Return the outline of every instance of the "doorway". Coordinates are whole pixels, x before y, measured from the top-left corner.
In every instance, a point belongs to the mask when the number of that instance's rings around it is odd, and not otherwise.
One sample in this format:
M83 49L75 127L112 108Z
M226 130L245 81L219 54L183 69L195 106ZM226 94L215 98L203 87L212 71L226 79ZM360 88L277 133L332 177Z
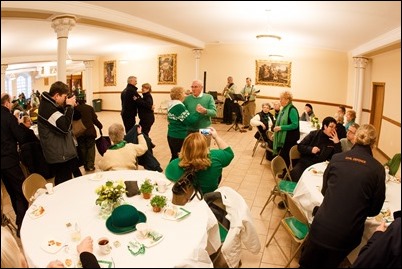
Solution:
M375 145L378 146L378 143L380 135L382 118L383 114L383 110L385 91L385 83L378 83L374 82L372 88L372 101L371 106L370 121L369 123L373 125L377 131L377 139Z

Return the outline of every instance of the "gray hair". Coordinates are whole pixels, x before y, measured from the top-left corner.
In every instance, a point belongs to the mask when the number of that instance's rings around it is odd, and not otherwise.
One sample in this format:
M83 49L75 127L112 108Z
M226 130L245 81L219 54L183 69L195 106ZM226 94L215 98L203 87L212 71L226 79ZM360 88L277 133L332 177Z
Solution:
M109 136L114 145L120 142L124 139L124 128L122 124L118 123L113 123L109 128L108 130Z

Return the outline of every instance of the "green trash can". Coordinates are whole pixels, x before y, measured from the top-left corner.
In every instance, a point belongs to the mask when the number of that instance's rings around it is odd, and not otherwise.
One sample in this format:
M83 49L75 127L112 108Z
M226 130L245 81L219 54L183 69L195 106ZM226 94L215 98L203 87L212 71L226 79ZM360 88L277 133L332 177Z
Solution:
M102 108L102 99L93 99L93 107L96 113L97 112L101 112Z

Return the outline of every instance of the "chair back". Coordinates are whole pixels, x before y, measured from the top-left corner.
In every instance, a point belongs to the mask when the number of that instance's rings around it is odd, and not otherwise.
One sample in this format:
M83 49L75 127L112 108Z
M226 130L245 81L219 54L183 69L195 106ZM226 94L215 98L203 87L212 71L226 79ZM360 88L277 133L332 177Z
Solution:
M297 203L293 198L291 194L287 193L285 194L287 206L289 211L291 215L297 219L297 220L306 225L309 226L309 223L307 217L303 211L302 211Z
M271 171L273 175L275 182L278 183L279 179L279 175L282 175L284 170L286 170L286 176L290 177L289 170L284 159L279 155L278 155L274 157L274 158L271 162Z
M48 183L45 178L41 175L36 173L33 173L27 177L24 181L22 185L22 190L25 197L28 202L30 202L31 197L33 197L36 192L39 188L45 188L45 185Z
M301 158L301 154L298 149L298 145L293 145L289 152L290 165L289 169L292 170L296 164L299 159Z

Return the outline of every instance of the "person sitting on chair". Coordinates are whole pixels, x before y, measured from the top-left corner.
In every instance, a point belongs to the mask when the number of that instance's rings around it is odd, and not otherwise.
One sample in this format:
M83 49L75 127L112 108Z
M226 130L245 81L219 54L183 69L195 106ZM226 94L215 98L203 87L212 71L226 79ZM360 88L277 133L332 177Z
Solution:
M104 171L111 170L137 169L137 157L143 155L148 149L146 141L142 133L142 129L140 125L137 126L138 144L128 143L124 140L124 126L118 123L114 123L108 128L110 138L113 144L105 153L99 162L99 168Z
M257 140L258 138L259 140L260 134L265 142L266 143L261 146L266 147L267 144L272 143L272 140L268 138L267 133L268 130L272 129L274 125L273 122L274 122L273 115L269 112L271 108L269 103L263 103L262 106L262 110L255 115L250 121L250 124L258 129L254 136ZM272 144L271 146L272 149Z

